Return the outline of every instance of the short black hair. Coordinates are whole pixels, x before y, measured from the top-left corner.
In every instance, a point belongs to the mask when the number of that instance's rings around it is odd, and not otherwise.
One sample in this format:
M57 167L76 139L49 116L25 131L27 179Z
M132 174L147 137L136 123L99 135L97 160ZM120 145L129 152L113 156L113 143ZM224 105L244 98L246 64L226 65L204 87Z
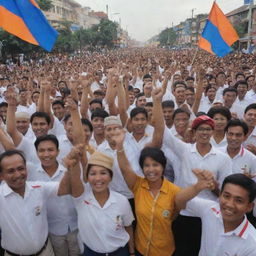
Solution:
M140 96L141 97L146 95L142 92L138 93L135 97L137 100Z
M2 167L1 165L2 161L5 157L9 157L14 155L18 155L23 159L25 166L26 164L26 159L22 151L14 149L15 150L8 150L4 152L0 155L0 172L2 172Z
M225 75L226 78L226 74L222 71L221 71L216 74L216 78L220 75Z
M88 126L90 131L93 132L93 127L91 123L88 119L84 118L82 118L81 121L82 125Z
M30 123L32 123L34 119L34 118L38 117L39 118L45 118L46 121L49 126L51 122L51 119L49 115L47 113L43 112L35 112L31 115L30 119Z
M162 102L162 106L163 110L165 108L174 108L175 106L173 101L171 100L167 100Z
M44 141L50 141L54 143L56 147L57 151L59 148L59 144L58 140L56 136L52 134L48 134L44 135L37 137L36 142L35 140L34 144L37 152L39 144Z
M153 107L153 102L147 102L145 106L146 107Z
M102 100L100 99L94 99L90 101L89 104L89 105L96 104L100 104L102 108L102 105L103 107Z
M177 108L174 112L172 118L174 120L176 115L182 113L188 114L187 115L189 119L190 117L190 113L185 109L181 108Z
M176 90L177 86L177 85L179 85L179 84L184 86L185 89L187 89L187 86L185 82L183 81L177 81L175 82L174 82L173 86L173 90ZM180 86L178 86L178 87L182 87Z
M52 106L57 105L61 105L63 109L64 107L65 109L65 105L63 101L60 100L56 100L52 102Z
M238 126L242 127L244 134L244 135L248 135L247 134L249 130L248 125L243 121L239 119L233 119L229 121L225 129L226 133L230 127L234 127Z
M94 118L99 117L105 119L105 118L109 116L109 115L105 110L101 109L95 109L92 113L91 118L91 122Z
M247 191L249 195L249 201L250 203L253 202L256 196L256 183L250 178L245 175L240 173L236 173L228 176L224 179L221 189L221 193L222 193L226 184L232 184L237 185L241 187Z
M237 81L234 86L234 87L237 91L238 86L241 84L242 85L246 85L248 89L248 84L246 80L239 80L241 81Z
M191 76L189 76L184 80L187 81L191 80L195 81L195 78Z
M146 74L144 75L142 80L149 78L152 79L152 76L150 74Z
M136 115L140 114L140 113L145 115L146 119L148 119L148 114L145 108L139 107L135 107L135 109L134 107L130 113L130 118L133 119Z
M142 169L143 169L144 163L146 158L149 157L153 159L155 161L161 164L163 168L163 170L165 170L166 164L167 161L165 156L162 150L158 148L152 147L146 147L141 151L139 160L139 164L141 168Z
M1 103L0 104L0 108L3 107L8 107L8 103L7 102L3 102Z
M214 85L208 84L205 89L205 93L206 93L211 89L215 89L213 90L217 91L216 87L212 86Z
M252 77L255 79L255 75L251 74L252 75L247 76L245 80L248 82L248 80L251 76Z
M237 96L237 90L234 88L225 88L223 91L223 96L228 92L235 92Z
M231 113L229 109L223 106L214 106L216 107L211 107L208 112L207 115L211 118L213 119L216 114L221 114L221 115L226 117L228 121L231 120Z
M236 72L235 78L236 80L238 76L243 76L245 80L245 76L244 73L240 72L238 72L237 74Z
M248 105L245 109L244 113L246 114L249 110L254 109L256 110L256 103L251 103L253 104Z

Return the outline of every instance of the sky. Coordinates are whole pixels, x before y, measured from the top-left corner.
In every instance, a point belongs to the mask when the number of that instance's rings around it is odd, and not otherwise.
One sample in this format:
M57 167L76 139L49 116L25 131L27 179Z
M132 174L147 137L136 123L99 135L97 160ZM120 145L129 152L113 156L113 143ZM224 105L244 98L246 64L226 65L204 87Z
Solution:
M129 35L134 39L141 41L145 41L157 34L164 29L173 25L176 25L192 16L192 9L194 9L194 16L198 14L204 13L208 14L212 6L213 0L75 0L83 6L88 6L95 11L102 11L106 12L106 5L108 5L109 11L109 18L114 21L121 22L122 29L128 30ZM243 5L244 0L217 0L217 3L224 13L229 12Z

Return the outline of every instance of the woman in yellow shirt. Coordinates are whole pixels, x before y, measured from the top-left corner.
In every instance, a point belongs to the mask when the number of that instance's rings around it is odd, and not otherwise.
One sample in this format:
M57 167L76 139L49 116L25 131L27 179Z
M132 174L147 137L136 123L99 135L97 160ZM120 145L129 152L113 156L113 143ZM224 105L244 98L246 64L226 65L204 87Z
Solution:
M131 167L123 148L124 134L124 130L116 130L114 137L116 143L118 160L119 166L123 174L125 180L128 186L134 194L135 205L135 209L137 220L137 224L135 234L135 246L137 251L137 255L148 256L171 256L175 249L173 235L171 229L172 221L181 209L185 208L186 202L193 198L201 191L208 188L214 188L212 175L210 172L197 169L193 171L199 181L194 185L182 190L177 186L166 180L163 175L166 163L166 159L163 152L160 149L148 147L144 148L141 153L139 162L144 174L145 178L137 176Z

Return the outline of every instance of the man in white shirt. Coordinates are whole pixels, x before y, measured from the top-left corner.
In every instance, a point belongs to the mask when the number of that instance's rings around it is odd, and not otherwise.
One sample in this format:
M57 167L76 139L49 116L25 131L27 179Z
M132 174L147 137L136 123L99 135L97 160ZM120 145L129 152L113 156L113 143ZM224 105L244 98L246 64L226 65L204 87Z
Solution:
M202 238L199 256L225 256L223 255L232 256L255 256L256 248L256 230L247 219L245 214L251 211L254 205L253 201L256 195L256 185L254 181L242 174L233 174L227 177L226 177L223 183L219 200L219 203L204 199L196 198L187 203L187 210L191 211L193 214L201 218L202 222Z
M243 144L245 147L255 155L256 155L256 104L254 103L246 107L244 114L244 120L248 126L249 130L247 137L244 143Z
M193 173L192 170L196 168L208 170L212 172L216 181L216 186L215 191L204 191L199 194L200 197L216 201L219 193L219 187L222 183L225 177L232 173L231 161L227 156L210 145L210 139L213 133L214 125L214 121L209 117L204 115L198 117L193 121L192 126L196 140L196 144L191 144L185 143L175 137L169 130L165 129L163 141L164 142L163 149L168 148L176 155L181 162L180 173L176 175L174 183L182 187L186 187L194 183L196 178ZM200 220L191 216L188 212L182 211L178 218L174 221L173 230L175 236L176 250L176 255L197 255L200 247L201 227Z
M54 250L55 256L80 256L80 251L77 236L78 232L77 221L77 216L74 203L70 195L66 195L61 197L56 196L50 198L47 202L47 212L49 231L49 236ZM59 144L55 135L43 135L36 139L35 146L40 163L33 168L29 173L29 180L34 181L38 181L51 182L55 181L60 182L62 179L66 171L65 167L59 164L57 158L59 151Z
M13 150L11 151L7 151L0 156L0 170L3 181L0 187L0 204L1 210L0 227L2 235L1 245L5 250L5 256L20 255L54 256L53 250L49 240L47 239L48 235L48 229L46 205L47 200L51 197L57 195L58 189L58 183L54 182L50 183L38 182L26 182L27 177L26 160L20 151Z
M234 119L236 120L230 120L228 124L227 125L226 130L227 146L219 149L221 150L229 156L232 162L232 172L235 173L243 173L253 178L256 174L256 156L252 154L252 153L242 146L242 144L244 141L248 132L248 127L246 123L238 119Z
M241 80L235 83L234 87L237 91L237 97L234 103L235 105L235 110L239 119L243 119L244 111L246 107L252 103L253 103L253 100L247 96L248 84L245 80Z

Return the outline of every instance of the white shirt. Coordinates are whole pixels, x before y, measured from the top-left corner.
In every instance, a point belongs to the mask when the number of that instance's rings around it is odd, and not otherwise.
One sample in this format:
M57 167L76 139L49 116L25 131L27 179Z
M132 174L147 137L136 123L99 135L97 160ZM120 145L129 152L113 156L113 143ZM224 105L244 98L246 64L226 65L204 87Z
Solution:
M58 236L62 236L77 229L77 215L74 203L70 195L66 195L62 196L54 196L50 198L47 202L47 210L48 224L49 232L53 234ZM56 181L60 182L62 179L66 171L65 167L59 164L58 168L52 177L49 176L42 167L41 165L34 166L34 169L29 172L29 180L34 181L42 181L49 182Z
M255 126L252 132L244 142L243 144L245 147L250 144L255 145L256 145L256 128Z
M60 135L59 137L58 135L59 147L59 153L57 157L58 162L62 163L63 158L67 156L70 152L73 147L74 147L72 143L70 141L66 135Z
M193 213L196 216L200 217L202 221L202 233L201 248L198 256L255 256L256 252L256 232L255 228L251 225L245 215L243 222L234 230L230 232L225 233L224 230L223 220L220 211L219 204L215 202L198 198L195 198L187 203L187 209Z
M128 198L133 198L133 194L132 193L129 189L124 179L121 171L118 164L117 155L116 150L114 150L110 147L109 143L105 140L98 148L97 150L102 153L106 154L114 159L113 167L112 169L113 173L113 177L111 182L109 186L112 190L117 192Z
M255 101L256 99L256 92L252 89L250 90L246 93L246 97L247 96L253 101Z
M254 175L256 174L256 156L242 146L241 147L239 153L233 158L230 157L230 158L232 162L232 172L235 173L242 173L246 172L251 174ZM227 151L227 145L226 147L220 148L219 148L222 152L226 153L229 157L229 155Z
M164 146L173 150L181 162L180 173L175 179L175 184L182 187L186 187L194 184L198 181L196 177L191 170L198 168L203 170L207 170L211 171L221 187L222 183L226 176L232 174L232 165L231 161L228 156L220 151L213 147L211 149L206 155L202 156L198 151L195 144L185 143L173 136L169 129L165 129L164 136ZM199 195L204 198L212 200L217 200L217 198L212 192L208 190L203 190Z
M207 97L203 97L201 100L198 112L202 112L207 113L212 106L213 102L210 102L209 98Z
M129 236L124 227L130 226L134 219L130 205L128 201L125 197L118 193L110 190L109 197L103 207L100 206L97 200L96 200L89 184L85 184L85 192L78 198L74 198L75 203L78 215L78 222L79 232L82 242L86 244L90 249L99 253L109 253L114 251L121 247L124 247L129 240Z
M5 182L0 185L0 206L1 210L0 221L0 226L2 234L2 239L1 244L3 248L15 254L28 255L35 254L43 247L48 235L48 227L47 218L46 203L49 197L57 195L57 192L59 183L53 182L49 183L39 182L26 182L24 198L14 192Z
M216 142L213 136L211 137L210 141L211 145L217 148L223 147L227 146L227 143L226 134L223 139L223 140L218 143Z
M239 100L238 96L237 98L233 105L234 105L234 110L232 105L231 112L235 112L236 112L238 116L239 119L243 119L244 115L244 112L247 106L253 103L254 101L246 95L244 98L245 99ZM233 108L233 111L232 110Z

